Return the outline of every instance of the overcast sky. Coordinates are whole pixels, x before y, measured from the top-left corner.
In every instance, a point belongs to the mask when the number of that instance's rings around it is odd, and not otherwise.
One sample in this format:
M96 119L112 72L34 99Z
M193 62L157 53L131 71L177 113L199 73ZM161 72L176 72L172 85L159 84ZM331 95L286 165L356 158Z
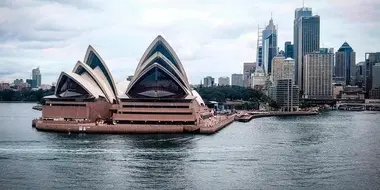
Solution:
M284 41L293 41L293 29L294 9L302 6L302 0L162 0L11 0L0 0L0 81L12 81L16 78L29 78L32 69L39 66L42 74L42 84L50 84L56 81L61 71L71 71L77 60L83 60L88 44L92 45L106 62L116 81L125 80L126 76L133 74L139 60L145 50L156 36L160 34L170 43L181 60L191 83L196 84L204 77L208 75L217 78L221 76L229 76L233 73L242 73L242 63L255 61L256 53L257 25L263 26L269 21L272 11L274 21L279 27L278 33L279 37L278 42L280 49L284 49ZM313 14L321 15L321 47L333 47L336 51L346 40L358 54L356 62L363 61L365 52L380 51L380 0L305 0L305 6L313 8Z

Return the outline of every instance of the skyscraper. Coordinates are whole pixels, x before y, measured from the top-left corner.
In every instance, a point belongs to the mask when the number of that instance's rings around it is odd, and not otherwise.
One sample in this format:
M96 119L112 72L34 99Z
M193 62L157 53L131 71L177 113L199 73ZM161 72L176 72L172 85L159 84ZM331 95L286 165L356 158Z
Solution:
M333 73L333 69L334 53L327 53L316 52L310 53L305 55L304 64L304 68L303 66L304 72L303 82L304 96L306 98L329 99L333 98L332 85Z
M360 86L358 87L363 87L364 83L365 71L365 62L360 62L358 63L357 63L355 67L356 67L355 85Z
M279 106L284 110L289 111L293 111L294 109L298 109L299 105L299 87L295 85L292 79L280 79L276 81L275 92L275 100L278 105Z
M347 42L344 42L343 44L335 54L335 62L334 77L342 79L347 85L354 85L355 75L356 75L355 68L355 63L356 55L352 48L351 47Z
M268 25L266 27L262 32L262 38L263 42L262 47L262 59L264 71L266 75L270 75L271 74L272 66L272 61L273 57L277 55L278 51L277 44L277 31L276 27L273 22L273 19L271 18Z
M285 59L285 57L281 56L276 56L273 60L273 71L272 78L274 83L277 83L276 80L283 79L292 79L293 84L294 83L295 75L295 66L294 59L293 59L289 57Z
M251 74L255 72L256 66L256 62L246 62L245 64L244 62L243 69L243 77L244 87L251 87L251 83L252 79L251 78Z
M283 70L283 65L285 58L285 57L281 55L276 55L272 60L272 74L270 78L272 79L272 82L276 84L277 80L282 78Z
M41 74L39 68L39 67L37 68L32 70L32 80L35 81L35 85L32 86L32 88L35 88L40 86L41 84Z
M302 84L303 78L303 70L304 56L309 53L319 51L320 45L320 17L317 15L312 17L312 9L304 7L303 8L299 8L295 10L294 31L294 56L296 67L296 84L300 87L301 91L303 86Z
M262 68L262 56L263 52L262 48L263 48L262 46L263 42L262 35L262 31L263 29L258 26L257 35L258 33L257 38L257 47L256 58L257 68L256 68L257 70Z
M376 63L380 63L380 52L375 52L377 53L366 53L365 56L365 72L364 81L365 85L366 97L367 99L369 96L369 92L374 88L376 88L373 85L373 70L374 66Z
M380 88L380 61L379 63L375 63L373 66L373 70L372 79L373 83L372 85L372 89L375 88Z
M292 45L290 41L286 41L288 42L285 42L285 48L284 46L285 52L285 58L291 57L289 58L294 58L293 47L293 43Z
M231 85L234 86L243 86L243 74L232 74L231 79Z

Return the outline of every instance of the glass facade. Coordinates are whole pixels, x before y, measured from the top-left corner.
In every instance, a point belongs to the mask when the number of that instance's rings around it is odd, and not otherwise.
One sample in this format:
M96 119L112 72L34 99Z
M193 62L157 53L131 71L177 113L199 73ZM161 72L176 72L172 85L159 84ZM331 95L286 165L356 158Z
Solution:
M155 63L156 63L162 66L166 69L172 74L180 81L183 86L187 86L185 84L174 70L167 62L160 57L157 57L154 59L145 66L145 68L146 68Z
M294 55L293 50L293 44L290 43L292 42L285 42L285 56L286 58L291 57L289 58L294 58L293 53Z
M159 41L159 42L155 44L155 45L151 50L146 57L146 59L147 59L153 55L154 53L159 52L161 53L173 63L178 69L179 71L180 69L177 62L175 61L174 57L170 52L167 47L162 43L164 42ZM147 60L142 61L144 62Z
M154 67L146 73L139 79L136 82L130 90L129 89L128 95L133 98L183 98L186 96L186 92L181 87L174 79L161 69L158 67Z
M61 79L59 84L57 86L57 94L55 94L59 97L66 98L89 98L92 96L83 88L75 81L64 75L63 75Z

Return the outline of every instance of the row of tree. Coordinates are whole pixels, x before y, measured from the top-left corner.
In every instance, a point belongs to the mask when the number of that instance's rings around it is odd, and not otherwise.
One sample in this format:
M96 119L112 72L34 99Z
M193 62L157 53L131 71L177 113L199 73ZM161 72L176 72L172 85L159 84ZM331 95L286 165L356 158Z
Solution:
M49 90L35 90L25 89L18 91L12 90L14 89L9 89L1 91L0 92L0 101L18 101L33 102L37 102L41 103L43 102L42 98L45 96L46 96L54 94L54 88L53 88Z
M225 86L203 87L201 86L196 89L203 99L211 101L224 102L227 100L241 100L246 101L247 106L252 105L252 104L257 105L258 103L267 104L271 107L276 108L278 107L275 101L274 101L270 98L260 91L251 88L247 88L238 86Z

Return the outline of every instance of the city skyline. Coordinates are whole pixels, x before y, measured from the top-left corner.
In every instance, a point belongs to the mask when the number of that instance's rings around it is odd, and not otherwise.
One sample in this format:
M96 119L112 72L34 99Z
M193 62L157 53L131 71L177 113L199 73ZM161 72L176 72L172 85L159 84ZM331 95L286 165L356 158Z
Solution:
M276 0L263 2L239 1L235 2L223 1L214 2L208 1L184 1L180 2L145 0L141 1L123 1L113 4L97 1L90 4L86 1L65 2L27 1L4 1L0 6L2 10L0 15L3 19L0 23L1 38L0 43L0 64L3 68L0 72L0 81L12 81L17 78L30 78L30 70L40 66L43 77L42 84L50 84L57 81L56 77L61 70L69 71L72 64L82 60L81 50L91 44L102 54L110 69L115 75L115 80L122 81L129 75L133 74L136 62L141 54L140 49L148 44L156 35L161 34L178 50L178 54L188 72L190 83L198 84L200 79L209 75L216 78L244 72L242 62L256 62L256 52L257 24L264 28L273 13L272 17L278 28L278 45L282 51L285 41L293 41L293 31L294 9L302 7L302 1L286 2L280 2ZM378 52L376 45L380 40L375 30L380 24L375 18L380 15L375 9L380 7L380 3L376 1L365 0L359 3L352 1L306 1L304 6L313 8L313 15L319 15L321 26L320 47L325 47L338 49L344 41L348 42L356 52L356 63L364 61L365 52ZM52 15L48 18L43 17L47 14ZM362 38L356 38L359 33Z

